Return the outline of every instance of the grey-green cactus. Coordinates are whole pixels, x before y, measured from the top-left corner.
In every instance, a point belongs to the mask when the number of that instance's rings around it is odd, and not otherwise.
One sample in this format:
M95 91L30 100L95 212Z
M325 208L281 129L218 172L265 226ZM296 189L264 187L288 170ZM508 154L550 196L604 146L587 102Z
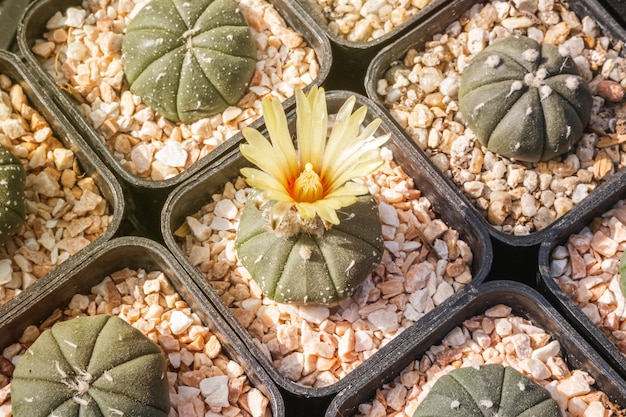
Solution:
M106 416L167 417L170 409L165 359L158 346L136 329L119 318L104 315L77 318L57 323L50 329L44 331L26 352L14 370L11 386L12 409L14 417L53 417Z
M590 118L592 99L591 91L570 56L561 56L557 47L550 44L542 45L527 37L511 36L492 44L477 54L463 71L459 93L459 106L464 118L480 142L495 153L518 160L533 162L549 160L566 152L582 137L583 131Z
M123 39L122 54L125 76L129 83L131 91L141 97L144 102L170 120L188 122L220 112L230 105L235 105L245 93L256 67L256 47L247 22L239 9L238 3L233 0L152 0L130 21Z
M253 203L258 191L254 191L249 197L241 216L235 244L239 259L268 297L278 302L333 305L350 296L381 261L383 250L383 242L377 204L370 195L359 196L356 203L338 212L340 223L327 229L317 224L307 230L299 226L295 210L293 222L289 219L281 219L280 231L273 229L265 214L274 202L268 202L260 207ZM312 222L322 222L318 217Z
M0 244L5 242L18 232L25 220L26 215L25 188L25 171L22 162L14 155L5 148L0 145Z
M477 368L467 367L456 369L441 377L437 381L415 411L412 417L491 417L495 416L504 417L562 417L559 406L547 390L513 368L497 364L488 364Z

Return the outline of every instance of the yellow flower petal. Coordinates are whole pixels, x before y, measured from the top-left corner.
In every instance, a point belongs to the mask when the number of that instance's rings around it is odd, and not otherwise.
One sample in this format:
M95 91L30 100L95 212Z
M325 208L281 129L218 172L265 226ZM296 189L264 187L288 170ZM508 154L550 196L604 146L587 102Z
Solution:
M324 153L326 143L327 125L327 116L326 101L324 89L313 86L308 95L305 96L301 89L296 90L296 111L297 115L296 122L297 141L300 165L301 168L310 163L315 171L319 171Z
M294 145L288 127L287 119L280 101L276 96L262 101L262 109L266 127L268 131L272 145L276 154L281 155L281 160L284 159L289 171L286 173L288 177L297 177L299 169L297 157Z
M249 144L241 144L239 148L243 156L258 167L273 176L285 186L288 184L288 179L285 175L289 173L289 165L285 159L281 155L274 152L273 148L261 133L251 128L247 127L242 130L243 135L247 140Z
M315 203L315 209L318 215L324 220L329 223L336 225L340 223L339 219L336 212L337 209L329 206L329 200L323 200Z
M241 173L246 179L249 186L265 191L277 191L289 195L288 190L284 184L270 174L255 168L248 168L246 167L241 169Z
M348 204L353 204L356 200L356 196L363 195L369 193L369 189L364 185L350 181L345 183L345 184L326 196L327 199L348 197L353 198L354 202L351 202L347 199L342 201L342 207L344 207Z
M305 220L310 220L316 217L317 212L314 204L310 203L295 203L296 207L301 218Z

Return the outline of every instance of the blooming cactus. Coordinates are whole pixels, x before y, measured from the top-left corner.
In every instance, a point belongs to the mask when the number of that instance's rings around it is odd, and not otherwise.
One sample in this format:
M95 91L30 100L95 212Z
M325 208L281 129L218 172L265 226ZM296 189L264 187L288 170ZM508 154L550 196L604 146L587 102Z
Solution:
M489 416L516 417L562 417L559 406L547 390L513 368L497 364L487 364L477 368L471 367L458 368L439 378L415 411L412 417L485 417Z
M361 124L368 108L363 107L352 114L355 97L348 99L338 112L329 137L327 139L327 110L324 89L314 86L307 96L300 90L296 90L296 115L297 151L292 141L284 111L277 98L263 100L263 111L271 143L256 130L247 127L242 131L248 142L240 147L242 154L259 168L241 169L249 184L255 188L242 213L235 243L239 259L268 297L280 302L332 305L349 296L380 262L383 250L382 234L377 205L371 196L367 187L352 180L370 173L382 164L379 147L388 139L389 135L377 137L372 136L380 124L379 118L361 130Z
M158 346L136 329L119 318L105 315L97 315L77 318L55 324L51 329L44 331L27 351L14 370L11 386L12 409L14 417L51 417L108 416L167 417L170 409L165 359Z
M0 243L5 242L18 232L24 221L26 216L26 205L24 192L26 179L24 167L21 161L4 147L0 146Z
M549 160L569 150L581 137L590 117L593 96L570 56L561 56L557 47L550 44L542 45L529 38L511 36L492 44L472 58L469 64L463 71L459 93L459 106L464 118L480 142L494 152L516 160L533 162Z
M241 13L237 2L233 0L152 0L130 21L123 39L122 52L124 71L132 92L140 96L145 103L169 119L175 121L190 122L222 111L230 105L235 105L244 94L256 67L256 47L246 20Z

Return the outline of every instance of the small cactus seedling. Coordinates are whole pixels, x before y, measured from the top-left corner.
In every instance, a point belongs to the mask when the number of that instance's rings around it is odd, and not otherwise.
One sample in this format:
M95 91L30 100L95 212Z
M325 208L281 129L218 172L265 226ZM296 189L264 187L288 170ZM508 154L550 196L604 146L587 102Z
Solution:
M21 161L4 147L0 146L0 244L5 242L18 232L25 220L26 214L26 210L25 193L24 195L26 177L24 167Z
M477 54L463 71L459 93L459 106L464 118L480 142L489 149L503 156L521 161L534 162L552 159L568 151L581 137L590 117L592 105L592 96L590 90L571 57L561 55L557 47L550 44L542 45L530 38L511 36L492 44Z
M511 367L495 364L489 364L478 367L465 367L456 369L441 377L437 381L415 411L412 417L491 417L495 416L504 417L563 417L559 407L546 389Z
M377 206L367 187L352 180L374 171L383 163L379 148L390 136L373 137L380 123L379 119L360 129L368 108L362 107L352 114L355 97L349 98L340 109L327 139L327 111L324 90L314 86L307 96L300 90L296 91L296 111L297 151L292 141L284 111L278 98L263 100L263 111L271 142L254 129L244 128L243 133L249 143L240 146L242 154L261 169L245 167L241 172L253 188L241 216L235 243L239 260L269 298L282 302L334 305L351 295L380 262L383 251L382 231Z
M170 120L189 123L222 111L229 106L236 104L245 93L256 66L256 47L247 22L241 13L237 2L233 0L152 0L130 21L123 39L122 54L125 76L129 83L131 91L141 97L144 102Z
M14 370L11 386L12 409L14 417L56 417L103 416L168 417L170 409L165 359L158 346L136 329L119 318L105 315L98 315L76 318L58 323L42 333L24 355Z

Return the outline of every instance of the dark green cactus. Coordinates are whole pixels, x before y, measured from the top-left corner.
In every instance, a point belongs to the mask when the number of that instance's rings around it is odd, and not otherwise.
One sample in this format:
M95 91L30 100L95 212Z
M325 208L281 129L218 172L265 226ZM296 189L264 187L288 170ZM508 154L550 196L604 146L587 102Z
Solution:
M119 318L103 315L76 318L57 323L50 329L43 332L23 356L14 371L11 387L13 417L42 417L61 416L65 417L100 416L167 417L170 409L165 359L158 346L140 332Z
M236 104L245 93L256 66L256 47L247 23L234 0L152 0L130 21L123 39L122 52L124 71L132 92L141 97L144 102L170 120L187 123L223 111L226 107Z
M26 214L26 207L24 191L25 189L25 171L22 162L14 155L5 148L0 145L0 244L5 242L18 232L25 220Z
M258 191L254 191L249 197L241 216L235 244L239 259L268 297L278 302L329 305L336 304L350 295L376 267L380 262L383 250L383 242L377 204L370 195L360 196L356 203L337 212L341 223L326 230L322 227L322 233L312 233L301 230L288 236L277 233L269 226L263 212L274 203L267 202L259 208L253 202Z
M562 414L558 405L547 390L513 368L503 366L499 364L490 364L477 367L465 367L456 369L439 378L414 413L412 417L490 417L494 416L507 417L561 417Z
M569 56L561 56L556 46L549 44L542 45L529 38L510 36L489 46L475 56L463 71L459 93L459 105L464 118L481 143L494 152L516 160L533 162L549 160L568 151L582 137L583 131L589 120L592 106L592 95L588 86L580 75L575 63Z

